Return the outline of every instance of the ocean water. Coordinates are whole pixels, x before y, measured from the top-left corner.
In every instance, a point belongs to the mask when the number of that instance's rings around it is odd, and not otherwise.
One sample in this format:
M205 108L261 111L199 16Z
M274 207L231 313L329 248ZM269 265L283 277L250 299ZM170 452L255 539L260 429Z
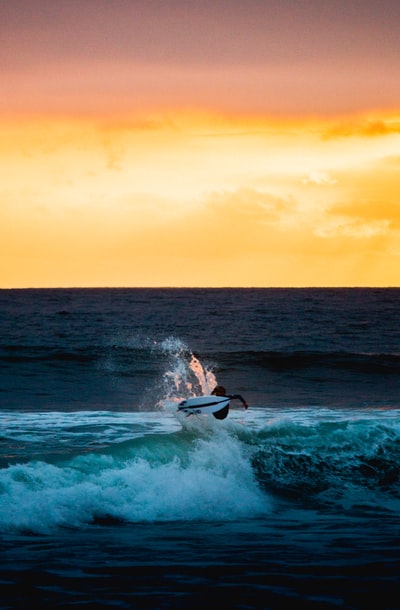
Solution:
M331 608L394 610L400 606L400 289L60 289L56 290L1 290L0 297L0 609L122 608L185 609L206 604L232 609ZM177 403L184 398L207 393L218 383L246 398L250 409L233 400L226 420L198 416L177 419Z

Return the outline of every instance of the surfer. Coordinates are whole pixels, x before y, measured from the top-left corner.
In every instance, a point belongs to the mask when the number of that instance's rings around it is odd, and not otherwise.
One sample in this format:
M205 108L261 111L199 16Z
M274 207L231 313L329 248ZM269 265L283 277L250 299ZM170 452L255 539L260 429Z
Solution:
M213 395L220 396L225 396L230 399L236 399L241 401L245 409L249 408L248 407L248 404L240 394L234 394L232 395L226 394L226 390L223 386L219 385L217 385L213 390L211 394Z

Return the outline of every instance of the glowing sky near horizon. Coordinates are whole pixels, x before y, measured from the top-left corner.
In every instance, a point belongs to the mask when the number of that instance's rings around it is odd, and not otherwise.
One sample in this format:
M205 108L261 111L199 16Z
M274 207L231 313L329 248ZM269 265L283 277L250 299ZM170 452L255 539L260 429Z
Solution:
M394 1L336 0L227 2L220 1L102 0L16 0L0 3L0 139L0 287L65 286L396 286L400 277L400 53L400 3Z

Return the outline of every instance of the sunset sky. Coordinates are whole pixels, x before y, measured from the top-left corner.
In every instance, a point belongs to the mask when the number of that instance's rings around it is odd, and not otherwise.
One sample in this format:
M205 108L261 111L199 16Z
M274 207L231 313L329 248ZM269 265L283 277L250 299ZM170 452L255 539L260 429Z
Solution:
M128 286L400 286L400 1L394 0L0 0L0 287Z

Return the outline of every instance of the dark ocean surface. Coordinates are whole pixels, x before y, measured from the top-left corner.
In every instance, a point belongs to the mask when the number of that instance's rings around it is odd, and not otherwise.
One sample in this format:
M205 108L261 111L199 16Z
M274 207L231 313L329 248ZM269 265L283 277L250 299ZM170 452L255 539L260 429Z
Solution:
M44 289L40 290L0 290L0 609L150 608L186 609L196 606L242 609L309 608L399 610L400 601L400 289ZM244 396L251 407L246 411L234 400L226 420L203 416L177 419L177 405L182 398L209 393L216 383Z

